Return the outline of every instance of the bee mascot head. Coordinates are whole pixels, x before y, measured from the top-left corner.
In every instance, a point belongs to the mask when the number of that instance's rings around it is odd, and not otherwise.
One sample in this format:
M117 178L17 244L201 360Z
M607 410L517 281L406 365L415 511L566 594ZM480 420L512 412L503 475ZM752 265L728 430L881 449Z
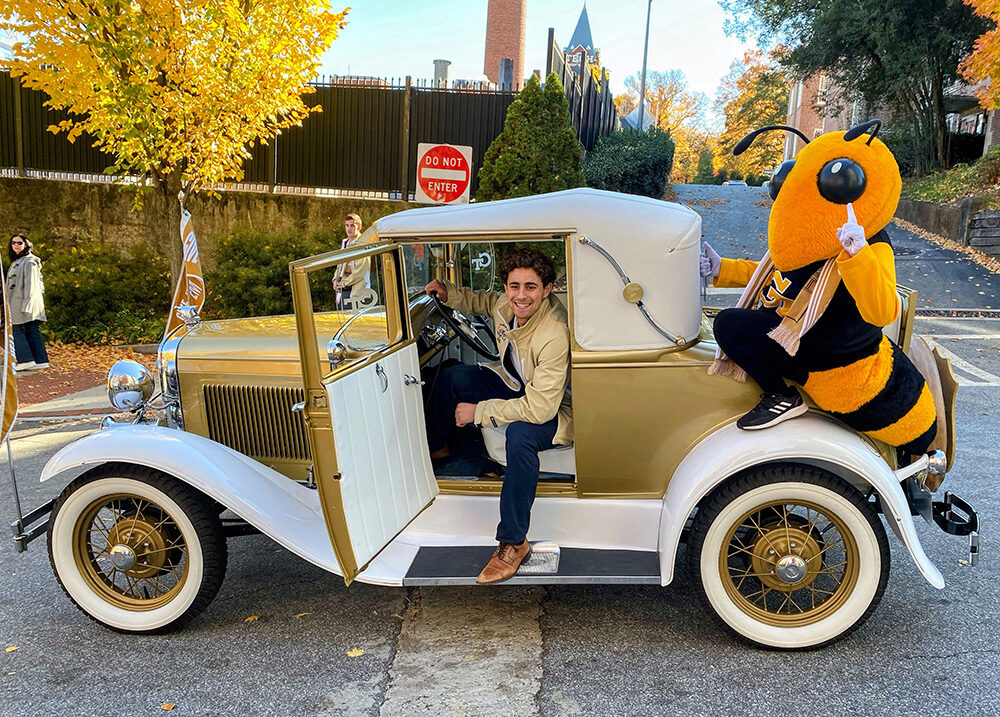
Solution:
M784 126L769 126L754 131L742 139L733 150L734 156L743 153L759 134L772 130L785 130L799 135L807 144L794 159L783 162L770 180L769 191L774 202L769 219L768 242L771 259L778 270L789 271L839 255L843 248L835 232L847 219L846 204L852 203L858 223L873 234L888 225L896 211L901 189L901 178L897 163L886 145L876 137L881 124L880 120L871 120L847 131L830 132L810 141L799 130Z

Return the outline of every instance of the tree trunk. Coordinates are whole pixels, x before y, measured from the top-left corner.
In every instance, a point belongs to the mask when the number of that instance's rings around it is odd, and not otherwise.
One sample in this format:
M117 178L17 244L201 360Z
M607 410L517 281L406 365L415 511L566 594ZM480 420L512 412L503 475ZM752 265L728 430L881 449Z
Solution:
M171 278L171 291L177 285L183 266L183 248L180 235L181 210L178 195L180 188L180 179L174 175L169 175L166 179L158 182L155 191L158 208L157 215L157 225L155 242L162 256L169 257Z
M931 82L933 99L934 123L936 131L937 157L942 170L946 170L950 167L947 147L946 129L943 95L943 80L942 73L937 68Z

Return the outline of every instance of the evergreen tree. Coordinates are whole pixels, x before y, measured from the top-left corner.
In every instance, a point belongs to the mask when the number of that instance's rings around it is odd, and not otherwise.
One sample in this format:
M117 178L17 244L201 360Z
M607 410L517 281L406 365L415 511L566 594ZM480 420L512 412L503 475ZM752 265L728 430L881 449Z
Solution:
M713 184L715 180L714 176L712 163L714 155L710 149L705 149L700 152L697 168L693 179L693 183L698 184Z
M503 129L487 150L478 176L479 182L476 199L480 201L526 196L562 190L585 185L579 146L569 115L569 107L564 90L554 72L547 78L544 91L535 76L531 76L517 99L508 109Z

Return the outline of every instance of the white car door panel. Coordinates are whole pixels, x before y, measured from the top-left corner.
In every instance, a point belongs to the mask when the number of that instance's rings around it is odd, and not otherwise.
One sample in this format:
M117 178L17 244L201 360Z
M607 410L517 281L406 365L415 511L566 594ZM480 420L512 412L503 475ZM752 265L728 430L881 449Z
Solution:
M365 565L422 510L432 501L438 490L428 452L420 386L416 383L404 384L404 376L420 377L416 345L412 343L357 371L327 384L330 402L343 508L355 557L359 566Z

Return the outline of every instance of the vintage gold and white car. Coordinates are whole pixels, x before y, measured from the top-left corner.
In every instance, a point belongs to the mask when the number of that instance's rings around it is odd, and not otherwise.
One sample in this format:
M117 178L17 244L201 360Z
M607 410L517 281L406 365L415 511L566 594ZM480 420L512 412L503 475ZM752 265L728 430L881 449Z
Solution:
M886 522L932 587L943 588L944 578L922 549L912 516L920 514L954 534L969 536L974 563L979 520L971 507L950 494L932 502L953 457L955 381L945 360L923 356L940 404L942 452L906 458L816 410L764 431L741 432L734 421L758 401L757 386L706 374L715 350L710 309L702 306L699 274L701 216L683 205L582 188L523 199L403 211L378 220L354 248L302 259L289 265L295 316L204 322L194 315L159 347L161 394L143 367L120 361L108 376L111 402L134 413L132 422L105 421L101 429L59 451L45 466L40 480L80 471L56 499L15 523L19 549L46 530L52 567L67 595L85 614L115 630L148 634L175 628L194 618L215 597L227 566L226 538L257 531L321 568L354 580L387 586L470 585L493 549L504 451L503 428L482 428L488 468L436 476L427 448L423 405L443 362L492 355L490 317L463 317L422 292L434 277L479 289L498 289L497 264L514 246L528 242L555 257L560 274L555 293L567 308L572 339L571 383L576 443L544 452L529 536L534 553L509 584L670 584L683 557L705 607L725 629L755 644L778 648L817 647L847 635L873 612L887 584L890 557ZM904 311L888 332L914 354L912 292L901 290ZM333 273L348 266L369 274L349 297L332 293Z

